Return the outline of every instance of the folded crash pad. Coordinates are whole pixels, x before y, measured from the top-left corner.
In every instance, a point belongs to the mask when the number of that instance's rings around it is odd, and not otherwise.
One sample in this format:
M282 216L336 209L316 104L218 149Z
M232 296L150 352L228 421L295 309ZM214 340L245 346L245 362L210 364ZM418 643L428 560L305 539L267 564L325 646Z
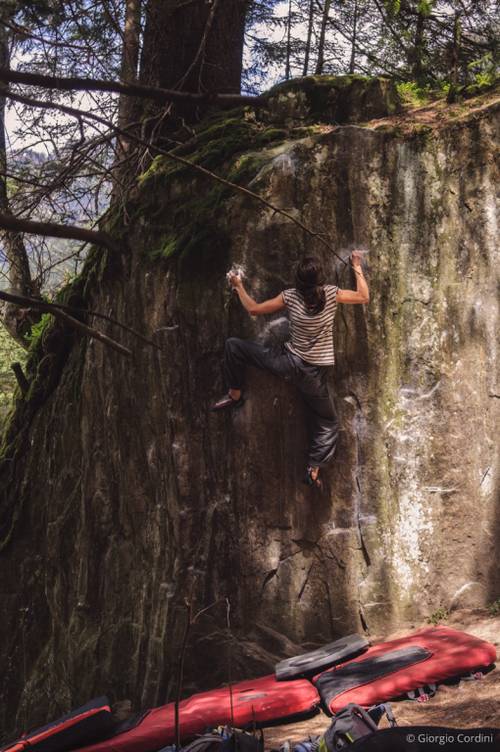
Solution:
M11 744L1 748L1 752L20 752L24 750L32 750L38 752L65 752L79 746L92 743L96 740L104 738L107 734L112 733L116 725L112 718L108 698L100 697L45 726L24 734L21 738Z
M333 714L349 703L356 703L365 707L388 700L429 684L435 684L491 665L496 660L496 649L494 645L471 635L448 627L438 626L419 630L409 635L370 647L362 656L346 662L315 677L313 681L319 692L324 708Z
M262 727L309 717L319 711L320 698L316 689L309 681L301 679L285 683L277 682L274 676L267 676L258 679L245 681L226 687L197 694L180 702L179 709L181 740L185 742L208 729L220 725L231 724L238 728L253 727ZM149 710L138 719L137 723L103 742L86 747L76 752L153 752L175 741L175 715L174 702L165 706Z
M368 648L369 643L363 636L352 634L313 651L281 661L275 667L275 673L277 681L283 681L301 677L313 676L319 672L343 662L360 654Z

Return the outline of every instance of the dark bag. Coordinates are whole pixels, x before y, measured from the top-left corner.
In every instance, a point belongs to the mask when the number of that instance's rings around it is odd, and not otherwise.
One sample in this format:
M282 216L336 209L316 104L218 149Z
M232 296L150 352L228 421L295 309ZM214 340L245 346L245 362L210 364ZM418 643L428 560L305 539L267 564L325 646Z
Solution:
M377 705L367 710L358 705L351 703L339 711L333 719L331 725L319 742L318 752L336 752L353 743L364 736L370 735L378 730L378 724L385 713L391 725L395 727L396 723L390 704Z
M261 729L259 736L243 731L231 729L229 735L224 738L219 752L264 752L264 737Z
M243 731L238 730L227 727L208 732L199 736L190 743L182 747L179 752L264 752L264 738L261 730L259 736ZM158 752L176 752L176 745L169 745L163 748Z

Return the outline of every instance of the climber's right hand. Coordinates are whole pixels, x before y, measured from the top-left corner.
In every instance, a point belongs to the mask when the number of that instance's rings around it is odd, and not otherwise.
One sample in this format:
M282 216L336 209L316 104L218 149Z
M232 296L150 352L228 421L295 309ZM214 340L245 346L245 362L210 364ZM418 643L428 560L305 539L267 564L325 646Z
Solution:
M353 267L361 267L361 265L363 253L362 251L354 250L351 255L351 262Z
M231 286L235 289L241 286L242 284L242 280L240 276L234 273L229 275L229 281Z

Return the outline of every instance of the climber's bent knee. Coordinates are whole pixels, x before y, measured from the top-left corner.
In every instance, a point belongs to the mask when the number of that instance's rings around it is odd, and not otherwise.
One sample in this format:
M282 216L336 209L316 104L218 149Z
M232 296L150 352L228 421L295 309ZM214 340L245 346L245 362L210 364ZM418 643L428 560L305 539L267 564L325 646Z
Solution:
M242 340L239 338L233 337L231 337L226 340L225 345L225 349L231 351L233 351L238 348L238 347Z

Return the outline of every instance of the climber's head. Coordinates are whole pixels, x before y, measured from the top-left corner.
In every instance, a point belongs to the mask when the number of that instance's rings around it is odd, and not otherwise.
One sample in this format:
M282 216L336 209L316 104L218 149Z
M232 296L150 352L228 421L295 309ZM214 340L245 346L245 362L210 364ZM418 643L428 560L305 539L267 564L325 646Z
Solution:
M325 282L324 272L321 262L317 257L309 256L305 256L299 262L296 269L296 289L303 294L306 307L313 313L318 313L322 311L324 307L326 298L323 286Z

